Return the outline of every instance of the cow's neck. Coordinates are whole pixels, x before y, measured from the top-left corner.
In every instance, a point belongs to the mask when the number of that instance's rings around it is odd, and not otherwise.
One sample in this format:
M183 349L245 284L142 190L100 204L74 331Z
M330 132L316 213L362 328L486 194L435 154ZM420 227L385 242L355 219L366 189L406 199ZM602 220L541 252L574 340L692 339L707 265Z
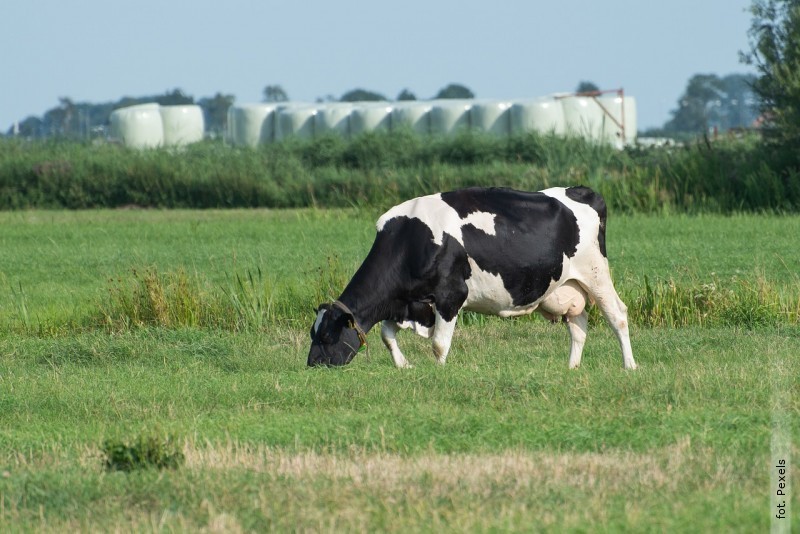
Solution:
M346 305L352 312L360 327L367 333L377 323L391 317L395 298L398 293L398 282L391 277L384 268L379 268L379 262L374 261L370 254L355 274L338 300Z

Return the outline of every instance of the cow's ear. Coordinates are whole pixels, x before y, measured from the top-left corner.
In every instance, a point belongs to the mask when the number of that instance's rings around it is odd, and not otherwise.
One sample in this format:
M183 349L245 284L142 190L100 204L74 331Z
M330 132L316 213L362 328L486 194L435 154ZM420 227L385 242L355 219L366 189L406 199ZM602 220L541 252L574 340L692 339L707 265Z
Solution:
M315 311L315 313L319 313L321 311L327 311L331 309L331 305L328 303L321 303Z

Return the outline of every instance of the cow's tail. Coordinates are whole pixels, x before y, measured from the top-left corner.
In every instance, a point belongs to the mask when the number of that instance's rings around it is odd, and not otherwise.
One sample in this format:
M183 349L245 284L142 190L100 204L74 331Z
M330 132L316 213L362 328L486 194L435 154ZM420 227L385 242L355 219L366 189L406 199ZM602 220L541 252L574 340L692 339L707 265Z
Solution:
M581 186L576 187L571 187L566 190L567 196L573 200L579 202L586 204L593 208L597 213L599 217L599 222L598 239L600 250L603 256L607 258L606 249L606 234L607 206L602 195L587 187Z

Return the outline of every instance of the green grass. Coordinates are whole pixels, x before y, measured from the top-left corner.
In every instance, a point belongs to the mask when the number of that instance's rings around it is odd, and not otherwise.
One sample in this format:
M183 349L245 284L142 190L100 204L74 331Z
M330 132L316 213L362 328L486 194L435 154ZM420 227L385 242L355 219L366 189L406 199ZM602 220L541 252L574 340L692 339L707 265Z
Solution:
M405 199L433 192L477 185L504 185L533 191L552 186L586 184L601 192L614 213L795 212L800 206L800 182L793 171L755 135L689 144L681 148L657 149L630 148L623 151L580 139L532 134L505 138L469 133L452 137L421 137L408 132L373 132L348 140L333 136L311 141L294 140L252 148L233 148L219 141L194 144L181 150L165 149L141 151L108 144L84 144L66 141L30 142L11 139L0 140L0 209L49 208L111 208L135 206L166 208L212 208L387 207Z
M368 531L650 531L763 531L770 525L770 446L776 414L782 416L791 438L792 472L796 478L800 405L800 324L769 312L770 321L712 311L716 320L679 322L707 300L740 311L760 302L747 288L764 287L766 304L798 295L800 218L772 216L610 216L608 244L615 280L632 310L647 281L676 323L632 324L632 344L640 370L625 373L616 339L604 323L593 321L580 370L567 371L569 340L565 327L533 318L469 320L457 330L446 367L435 366L428 342L405 332L398 338L414 369L395 370L375 331L369 334L370 349L345 369L307 369L308 331L317 299L334 297L371 245L375 212L366 210L1 212L0 304L0 531L131 530L225 531L304 530ZM183 317L231 313L227 320L189 326L161 321L107 324L102 310L124 308L119 298L135 296L156 311L163 302L184 302ZM107 470L108 452L154 451L142 469ZM157 458L184 457L175 469L159 469ZM792 490L793 522L798 527L799 492ZM135 291L154 287L153 297Z

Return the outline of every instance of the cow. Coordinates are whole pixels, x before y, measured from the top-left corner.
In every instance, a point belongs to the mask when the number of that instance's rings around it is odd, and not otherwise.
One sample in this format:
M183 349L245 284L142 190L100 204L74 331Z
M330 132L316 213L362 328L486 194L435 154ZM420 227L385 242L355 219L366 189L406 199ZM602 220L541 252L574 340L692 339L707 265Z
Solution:
M337 300L319 306L311 331L311 343L307 366L348 364L366 343L366 333L381 321L381 337L398 368L412 367L399 348L396 336L401 328L411 328L418 334L430 338L437 363L445 364L460 309L504 317L518 316L537 311L551 321L563 320L571 337L569 368L579 368L588 327L587 305L595 302L618 338L625 369L636 369L629 337L627 309L613 286L606 253L606 205L602 196L585 186L556 187L533 193L504 188L469 188L414 198L389 209L376 221L377 234L369 253Z

